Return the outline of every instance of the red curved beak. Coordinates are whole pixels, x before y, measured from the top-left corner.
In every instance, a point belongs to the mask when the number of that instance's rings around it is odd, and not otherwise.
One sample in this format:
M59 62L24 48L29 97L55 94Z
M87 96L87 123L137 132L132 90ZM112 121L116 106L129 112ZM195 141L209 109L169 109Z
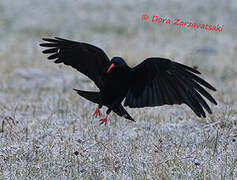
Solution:
M107 73L111 71L111 69L115 67L116 66L112 63L109 68L108 67Z

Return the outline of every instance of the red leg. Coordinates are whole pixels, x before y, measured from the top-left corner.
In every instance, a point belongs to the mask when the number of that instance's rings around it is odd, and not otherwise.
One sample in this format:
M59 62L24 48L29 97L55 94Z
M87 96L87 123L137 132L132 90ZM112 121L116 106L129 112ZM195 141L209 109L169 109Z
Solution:
M101 116L100 107L98 107L94 113L93 115L96 117L99 116Z
M108 115L107 113L106 117L100 120L100 125L104 124L105 126L107 123L108 118L107 120L108 116Z

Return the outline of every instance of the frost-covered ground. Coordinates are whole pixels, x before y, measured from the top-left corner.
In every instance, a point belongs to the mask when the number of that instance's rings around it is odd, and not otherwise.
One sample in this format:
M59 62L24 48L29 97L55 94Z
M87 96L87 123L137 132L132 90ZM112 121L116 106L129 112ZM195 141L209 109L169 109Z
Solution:
M237 16L237 4L236 0L220 1L211 0L162 2L129 0L130 1L98 1L54 0L26 1L0 0L0 147L0 179L140 179L233 179L237 178L237 59ZM196 65L203 74L202 76L217 88L217 92L212 93L218 102L218 106L211 106L213 114L204 119L197 118L191 110L185 106L166 106L153 108L135 109L126 109L135 118L136 124L112 114L106 126L99 126L99 119L92 116L96 106L76 95L72 88L95 90L95 85L85 77L71 68L51 63L41 53L41 49L38 45L43 37L52 37L57 36L91 43L103 48L110 57L117 55L124 57L132 67L147 57L154 56L166 57L192 66ZM170 25L142 21L140 16L144 13L153 16L176 18L206 24L217 24L224 25L223 32L214 32L183 28Z

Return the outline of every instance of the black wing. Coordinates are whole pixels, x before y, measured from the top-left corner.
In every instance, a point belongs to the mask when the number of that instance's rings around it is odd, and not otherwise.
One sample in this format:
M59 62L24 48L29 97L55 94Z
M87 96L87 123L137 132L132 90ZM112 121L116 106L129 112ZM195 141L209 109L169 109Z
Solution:
M206 117L203 107L207 112L212 113L210 108L206 102L201 95L208 99L211 103L218 104L215 100L202 86L215 91L217 90L207 82L194 74L201 74L200 72L192 68L182 64L174 62L170 60L162 58L148 58L138 65L132 69L133 81L127 94L124 104L126 106L132 107L159 106L167 104L169 105L176 104L180 104L185 103L195 112L197 116L202 117Z
M49 48L43 51L44 54L52 54L47 58L50 60L54 60L55 63L64 63L65 65L69 65L76 69L87 76L92 80L94 81L96 85L100 88L101 87L103 82L102 79L102 74L107 71L106 70L109 66L110 61L109 59L103 50L95 46L85 43L77 42L59 38L55 37L55 39L43 38L43 40L47 42L39 45L44 47Z

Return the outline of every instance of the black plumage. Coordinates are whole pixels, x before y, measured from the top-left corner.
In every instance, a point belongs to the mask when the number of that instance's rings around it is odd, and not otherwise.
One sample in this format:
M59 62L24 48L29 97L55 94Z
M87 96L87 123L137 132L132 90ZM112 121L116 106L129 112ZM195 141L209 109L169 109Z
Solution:
M217 90L215 88L203 79L199 77L201 73L195 69L185 65L163 58L154 57L148 58L138 65L131 69L121 57L113 57L111 62L103 50L95 46L85 43L77 42L56 37L55 39L43 38L46 42L39 45L48 48L42 52L50 55L47 59L52 60L56 63L63 63L71 66L87 76L92 80L93 80L100 90L99 92L91 92L76 90L79 95L99 105L95 115L100 115L99 109L104 105L108 107L106 118L102 119L102 123L106 123L108 114L113 111L117 114L133 121L133 119L122 106L121 103L125 98L124 105L133 108L150 107L155 106L179 104L186 104L191 108L198 117L206 117L204 109L211 114L212 112L210 108L202 96L203 96L216 106L217 103L213 97L204 89L206 88L215 91Z

